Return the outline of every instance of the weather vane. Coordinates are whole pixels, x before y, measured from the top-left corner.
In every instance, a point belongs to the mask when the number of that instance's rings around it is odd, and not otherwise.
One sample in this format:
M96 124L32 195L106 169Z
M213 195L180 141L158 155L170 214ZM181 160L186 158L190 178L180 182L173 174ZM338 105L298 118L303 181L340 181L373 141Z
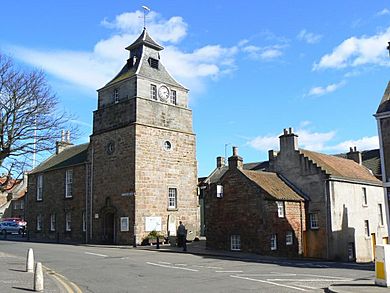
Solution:
M150 11L150 8L144 5L142 7L144 11L142 12L144 13L143 17L144 21L144 28L146 28L146 17L147 13L151 12Z

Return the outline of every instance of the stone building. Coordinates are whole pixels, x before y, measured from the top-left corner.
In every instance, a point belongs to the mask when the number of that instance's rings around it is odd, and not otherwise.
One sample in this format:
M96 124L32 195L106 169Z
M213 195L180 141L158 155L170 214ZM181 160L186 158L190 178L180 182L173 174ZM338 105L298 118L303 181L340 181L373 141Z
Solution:
M244 164L240 172L250 178L251 174L274 174L291 189L305 199L305 209L301 219L304 223L302 227L302 244L303 256L308 257L365 262L374 260L374 248L376 243L388 243L388 231L386 207L382 183L362 163L360 152L353 148L346 154L347 158L322 154L298 148L298 136L289 128L280 137L280 152L269 151L269 160L265 162ZM210 183L221 184L225 194L226 185L234 189L233 196L238 199L234 208L238 214L242 211L251 210L245 200L238 200L244 198L248 192L244 180L239 181L225 174L228 168L218 158L217 168L202 184L205 191ZM215 219L214 213L219 213L220 205L207 204L209 200L215 202L214 191L204 193L205 201L205 211L206 233L208 241L213 231L209 231L209 225L216 226L208 218ZM261 221L255 221L259 233L270 234L269 226L263 226ZM227 226L232 225L238 221L236 217L226 217L219 223ZM269 206L268 225L272 224L275 205ZM256 249L262 253L270 254L267 243L261 248ZM213 242L226 242L226 235L218 235L219 240L213 238ZM254 209L260 218L265 213L264 209ZM248 251L254 248L242 246ZM296 212L294 222L299 218ZM240 215L248 221L248 216ZM259 240L255 240L255 245L259 245ZM257 218L254 214L249 219ZM255 173L249 173L245 170L250 170ZM301 254L301 248L296 251ZM271 186L278 186L276 182Z
M385 188L385 192L387 197L387 201L388 209L389 211L390 189L390 82L389 82L386 89L379 106L375 115L377 122L378 133L379 137L380 149L380 154L382 170L382 180Z
M90 143L82 146L69 146L36 168L29 180L28 204L29 214L28 221L37 224L39 217L46 223L50 217L50 209L57 209L61 215L56 222L63 235L56 236L61 239L78 242L82 240L86 242L128 244L141 243L148 233L155 230L166 236L175 234L179 220L183 221L189 231L189 239L199 234L199 210L196 190L197 182L197 169L195 135L192 129L192 112L188 106L188 90L172 78L160 61L160 51L164 49L152 39L145 29L136 41L126 48L129 52L129 58L123 68L111 81L98 91L98 105L93 114L93 132L90 138ZM79 160L76 165L66 164L62 155L72 150L81 152L76 155ZM32 236L50 239L49 230L43 226L40 231L31 231ZM67 184L71 184L72 196L65 197ZM42 200L37 200L38 189L44 195ZM53 162L57 162L56 168L48 168ZM69 180L68 173L73 174Z
M371 171L362 165L361 154L355 149L351 149L347 155L349 159L314 152L298 148L298 136L289 128L280 137L280 153L269 151L269 169L280 174L306 195L308 199L306 208L307 228L305 235L305 256L312 257L330 259L355 260L359 262L373 261L375 244L387 242L388 236L386 205L383 193L382 183L373 175Z
M205 213L207 246L214 249L235 250L240 250L276 256L298 256L303 254L303 234L305 230L305 221L304 198L277 174L272 172L254 171L244 169L243 159L238 155L237 148L233 148L233 155L228 160L228 167L222 164L219 157L217 167L211 176L202 182L205 202Z

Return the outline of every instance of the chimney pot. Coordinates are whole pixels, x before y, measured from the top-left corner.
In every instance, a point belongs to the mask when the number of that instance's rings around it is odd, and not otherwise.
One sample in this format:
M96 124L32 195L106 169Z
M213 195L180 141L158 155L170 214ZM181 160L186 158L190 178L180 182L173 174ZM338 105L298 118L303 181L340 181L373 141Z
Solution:
M238 156L238 147L235 147L234 145L233 150L233 156Z
M225 164L225 158L220 156L218 157L217 158L217 168L220 168L224 166Z
M283 131L285 136L286 135L288 134L286 127Z

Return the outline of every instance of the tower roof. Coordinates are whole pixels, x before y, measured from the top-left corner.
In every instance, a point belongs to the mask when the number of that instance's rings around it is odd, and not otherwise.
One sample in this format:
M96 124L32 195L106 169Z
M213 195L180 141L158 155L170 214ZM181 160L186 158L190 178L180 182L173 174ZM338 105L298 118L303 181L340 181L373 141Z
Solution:
M146 29L147 28L144 28L142 33L141 34L132 44L125 48L130 51L132 49L137 47L141 45L144 45L152 48L157 50L158 51L163 50L164 48L154 41L149 35Z
M379 106L376 113L379 114L379 113L390 112L390 80L389 82L386 89Z

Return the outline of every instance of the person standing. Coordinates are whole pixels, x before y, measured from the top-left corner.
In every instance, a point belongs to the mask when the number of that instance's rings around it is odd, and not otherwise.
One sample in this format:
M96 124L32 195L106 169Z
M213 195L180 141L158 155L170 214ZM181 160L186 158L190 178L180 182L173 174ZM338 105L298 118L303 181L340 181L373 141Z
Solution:
M186 239L187 231L182 221L179 221L179 225L177 230L178 240L178 245L179 247L183 247L183 251L185 251L187 250L186 245Z

